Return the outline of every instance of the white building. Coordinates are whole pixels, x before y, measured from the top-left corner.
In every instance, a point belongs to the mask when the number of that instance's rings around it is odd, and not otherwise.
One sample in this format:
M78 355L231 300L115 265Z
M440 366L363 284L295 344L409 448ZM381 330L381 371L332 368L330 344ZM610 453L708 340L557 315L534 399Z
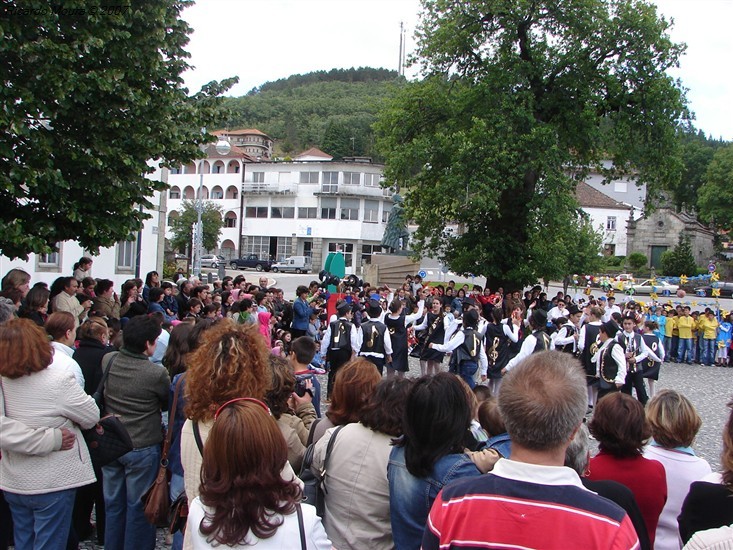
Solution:
M372 254L382 250L380 244L392 205L391 192L381 188L383 166L372 163L371 159L358 157L336 161L320 150L313 148L287 162L268 161L264 155L259 155L259 162L235 143L227 156L218 155L212 145L207 151L207 158L171 172L168 206L168 222L179 214L183 200L196 198L201 184L203 199L217 202L223 209L225 224L217 251L227 259L252 253L264 258L270 257L279 260L291 255L311 256L315 272L320 270L329 252L340 251L345 255L347 273L359 272L361 265L369 262ZM226 132L230 142L239 131Z
M151 271L162 273L163 266L165 214L167 196L165 192L155 192L150 201L153 205L153 209L144 209L152 217L145 221L142 230L133 234L133 240L119 242L115 246L98 250L96 254L84 249L75 241L58 242L58 251L50 254L29 254L28 260L11 259L0 254L0 277L13 268L21 268L31 275L31 283L44 282L50 285L57 277L73 275L73 266L83 255L93 258L93 265L89 275L95 278L113 280L118 292L125 281L131 278L139 277L144 279L146 274ZM168 169L158 169L149 178L167 182Z
M603 233L603 251L605 255L627 256L627 225L632 214L632 207L617 201L600 191L583 182L579 182L576 188L576 198L580 206L590 219L593 228ZM633 210L640 215L641 211Z

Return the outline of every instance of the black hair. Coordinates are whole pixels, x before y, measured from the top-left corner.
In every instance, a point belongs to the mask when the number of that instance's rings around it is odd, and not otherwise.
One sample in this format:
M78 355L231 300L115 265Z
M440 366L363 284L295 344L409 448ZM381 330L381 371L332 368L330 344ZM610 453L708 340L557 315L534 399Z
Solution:
M301 285L297 287L296 292L296 296L299 297L303 294L309 292L309 288L303 285Z
M123 348L132 353L143 353L146 349L148 342L155 342L162 331L160 324L150 317L145 315L139 315L131 318L124 327L123 334Z
M107 279L102 279L96 282L95 293L98 296L108 291L112 287L114 286L114 281Z
M471 423L471 414L465 390L454 374L442 372L432 376L423 376L416 380L407 397L403 419L403 429L406 467L413 476L423 478L428 476L439 459L449 454L462 453L464 436Z
M149 296L149 303L156 303L164 294L164 289L160 287L152 287L149 291L148 298Z
M311 338L307 336L302 336L293 340L290 345L290 349L295 355L296 361L301 365L310 363L313 359L318 349L316 342Z

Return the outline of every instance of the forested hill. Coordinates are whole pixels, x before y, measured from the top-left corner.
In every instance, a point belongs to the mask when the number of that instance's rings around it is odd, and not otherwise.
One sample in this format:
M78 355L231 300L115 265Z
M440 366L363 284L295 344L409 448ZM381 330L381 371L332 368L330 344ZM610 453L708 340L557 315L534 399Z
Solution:
M225 103L231 114L225 125L229 128L256 128L266 133L276 141L276 154L285 157L315 146L338 158L345 156L362 155L377 157L371 125L375 122L377 114L384 101L394 90L406 81L394 71L369 68L355 68L313 72L266 83L252 90L245 96L234 98L226 98Z

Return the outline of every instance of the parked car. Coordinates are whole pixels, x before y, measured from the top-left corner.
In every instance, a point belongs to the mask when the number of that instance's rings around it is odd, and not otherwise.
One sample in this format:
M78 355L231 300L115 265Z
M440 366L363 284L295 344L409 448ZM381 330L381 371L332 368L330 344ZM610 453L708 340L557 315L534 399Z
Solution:
M679 287L660 280L655 281L654 286L651 279L648 279L638 284L628 284L624 286L623 290L626 291L630 288L633 288L634 294L643 295L649 295L654 292L661 296L667 291L671 294L675 294Z
M282 262L278 262L272 265L272 272L278 272L309 273L312 269L311 257L306 256L292 256L284 259Z
M234 270L243 269L254 269L257 271L263 271L270 272L273 263L271 260L258 258L256 254L250 254L244 257L230 260L229 267Z
M720 297L724 297L729 298L733 297L733 282L718 282L717 287L720 291ZM701 296L712 297L712 285L708 285L700 287L694 289L696 295Z
M226 259L222 256L218 255L207 254L201 256L201 267L217 268L220 263L224 263Z

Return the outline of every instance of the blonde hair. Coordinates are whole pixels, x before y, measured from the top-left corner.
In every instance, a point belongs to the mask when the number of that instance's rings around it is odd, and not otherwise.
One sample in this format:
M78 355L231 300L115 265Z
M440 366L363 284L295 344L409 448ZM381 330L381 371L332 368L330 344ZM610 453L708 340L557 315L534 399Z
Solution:
M672 448L681 446L686 447L691 445L701 426L702 421L694 406L687 397L673 390L665 389L656 394L647 404L646 415L652 429L652 435L656 443L665 448Z

